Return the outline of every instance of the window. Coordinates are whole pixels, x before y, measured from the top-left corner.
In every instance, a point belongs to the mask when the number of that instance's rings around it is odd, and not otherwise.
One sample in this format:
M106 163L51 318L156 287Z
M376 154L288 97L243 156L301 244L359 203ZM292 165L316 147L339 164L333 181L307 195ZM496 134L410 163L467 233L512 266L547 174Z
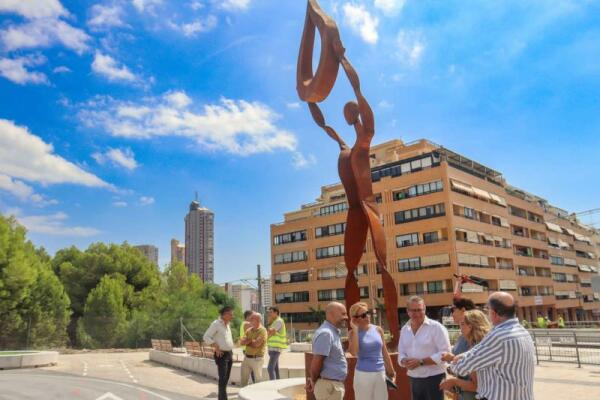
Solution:
M566 274L562 273L552 273L552 277L553 281L560 282L565 282L567 281L566 276Z
M443 185L441 180L439 181L429 182L424 184L420 184L399 190L393 192L393 200L397 201L408 198L424 195L441 191L443 190Z
M397 247L406 247L416 245L420 244L419 243L418 234L416 233L412 233L410 234L400 235L396 237L396 241Z
M277 264L289 263L294 262L303 261L307 260L307 255L306 251L293 251L295 252L290 252L279 254L274 255L274 263Z
M438 242L440 239L437 231L433 231L435 232L427 232L423 234L423 241L425 244Z
M382 196L381 194L377 194L376 193L375 198L376 203L381 204L383 201Z
M551 264L556 265L564 265L564 260L563 258L558 256L554 256L550 255L550 260Z
M443 282L441 281L430 281L432 282L427 282L427 292L430 293L442 293L443 291Z
M327 215L342 212L348 209L348 204L345 202L341 202L343 203L338 203L326 206L321 207L319 210L316 214L317 215Z
M344 245L337 245L335 246L325 247L316 249L316 258L319 259L333 257L343 256L344 254Z
M368 298L369 296L369 288L367 287L359 287L359 296L361 299Z
M415 258L410 258L402 259L398 260L398 270L399 272L403 272L417 270L421 269L420 260L419 256Z
M415 294L419 295L424 294L424 283L420 282L415 284Z
M297 272L280 273L275 275L275 284L289 283L300 282L304 282L308 281L308 271L295 271Z
M424 207L408 210L403 211L399 211L395 213L395 223L400 224L418 220L432 218L445 215L445 207L443 203L438 204Z
M299 231L288 233L282 234L274 236L273 241L273 245L278 245L300 241L306 241L306 230L301 230L303 231Z
M345 296L345 291L342 287L341 289L321 290L317 291L318 299L318 301L326 301L339 300L343 300Z
M433 154L427 154L429 155L418 157L420 158L414 160L397 162L393 164L389 164L372 170L371 174L371 178L374 183L384 177L395 177L417 171L434 166L438 166L440 162L439 155Z
M345 231L346 227L346 223L337 223L339 224L334 224L315 228L315 235L317 238L325 236L330 236L334 235L343 234Z
M342 265L337 266L329 268L319 269L318 272L318 279L321 280L336 279L345 278L347 274L347 268Z
M464 208L464 217L467 218L472 219L476 219L477 214L475 210L476 209L465 207Z
M275 297L277 303L286 303L305 302L309 302L309 291L303 291L300 292L277 293Z
M358 265L355 271L355 276L357 277L368 274L368 268L366 264L361 264L363 265Z
M403 296L409 295L409 285L407 284L400 284L400 295Z

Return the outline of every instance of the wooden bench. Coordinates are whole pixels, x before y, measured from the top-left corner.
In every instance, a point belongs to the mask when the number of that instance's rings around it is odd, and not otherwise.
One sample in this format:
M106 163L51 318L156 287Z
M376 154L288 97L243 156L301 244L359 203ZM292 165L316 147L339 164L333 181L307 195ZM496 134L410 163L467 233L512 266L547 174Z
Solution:
M155 339L151 339L152 349L155 350L160 350L160 340Z
M160 340L160 350L162 351L169 352L173 352L173 349L172 344L170 340Z
M195 341L189 341L184 343L184 346L186 350L189 355L198 357L202 357L202 351L201 347L199 343Z

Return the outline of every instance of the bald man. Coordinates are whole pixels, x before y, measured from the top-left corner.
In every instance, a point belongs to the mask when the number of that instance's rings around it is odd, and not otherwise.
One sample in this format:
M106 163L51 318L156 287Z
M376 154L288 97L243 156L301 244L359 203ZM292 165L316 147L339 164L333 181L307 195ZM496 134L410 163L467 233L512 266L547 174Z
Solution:
M521 325L515 315L517 306L516 302L511 294L504 292L495 292L488 297L488 311L489 317L494 327L486 337L477 345L467 352L455 357L450 369L455 375L466 376L473 372L477 373L477 388L478 398L484 400L533 400L533 386L535 363L534 354L534 345L530 335Z
M347 363L340 336L340 329L346 326L348 318L346 309L343 304L336 302L332 302L327 305L326 310L326 319L323 323L315 332L312 342L312 348L313 356L307 380L307 390L314 393L316 400L342 400L345 392L344 388L344 384L347 374Z

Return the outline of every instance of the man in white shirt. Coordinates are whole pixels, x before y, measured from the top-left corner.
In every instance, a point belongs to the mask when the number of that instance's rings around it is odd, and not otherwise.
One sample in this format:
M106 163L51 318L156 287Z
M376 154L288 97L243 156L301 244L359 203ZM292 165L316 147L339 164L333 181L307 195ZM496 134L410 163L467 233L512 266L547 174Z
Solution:
M219 391L218 396L218 400L227 400L227 395L226 390L233 362L233 349L234 345L230 327L230 323L233 318L233 312L232 308L228 306L224 306L220 311L220 318L212 322L203 337L205 343L214 347L214 356L215 362L218 368L218 374L219 378L218 383Z
M439 389L439 385L445 377L445 365L441 359L443 353L448 351L451 347L448 333L445 327L438 322L427 318L425 312L426 308L423 298L416 296L410 296L407 305L407 309L410 319L402 328L400 333L399 354L399 364L407 369L411 387L412 400L444 400L444 393Z

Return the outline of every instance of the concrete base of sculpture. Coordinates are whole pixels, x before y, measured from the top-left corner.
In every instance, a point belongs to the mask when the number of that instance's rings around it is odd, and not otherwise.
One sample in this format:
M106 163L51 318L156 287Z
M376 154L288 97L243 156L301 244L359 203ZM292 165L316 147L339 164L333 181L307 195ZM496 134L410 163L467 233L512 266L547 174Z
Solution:
M311 352L312 350L312 343L296 342L290 344L290 351L293 352Z
M406 373L406 368L400 367L397 362L398 353L392 353L390 354L396 373L396 380L395 382L398 387L398 390L389 390L388 393L389 400L402 400L411 398L409 378ZM348 367L348 375L345 382L345 393L344 400L354 400L353 381L355 365L357 361L355 357L347 357ZM309 370L310 363L312 359L312 353L305 353L305 364L306 370ZM314 395L307 393L307 400L315 400Z
M9 369L28 368L32 368L57 364L59 353L54 351L11 351L9 352L0 352L0 370Z
M238 394L238 398L241 400L294 400L305 394L305 378L291 378L271 381L267 381L247 386L241 389Z
M172 353L155 350L150 350L149 357L150 360L176 368L199 374L214 379L218 379L218 371L214 360L199 357L195 357L179 353ZM282 379L293 378L305 378L305 372L303 367L291 368L286 368L280 367L280 375ZM229 383L235 385L239 386L241 381L241 362L233 363ZM263 380L268 379L268 372L265 365L263 368Z

